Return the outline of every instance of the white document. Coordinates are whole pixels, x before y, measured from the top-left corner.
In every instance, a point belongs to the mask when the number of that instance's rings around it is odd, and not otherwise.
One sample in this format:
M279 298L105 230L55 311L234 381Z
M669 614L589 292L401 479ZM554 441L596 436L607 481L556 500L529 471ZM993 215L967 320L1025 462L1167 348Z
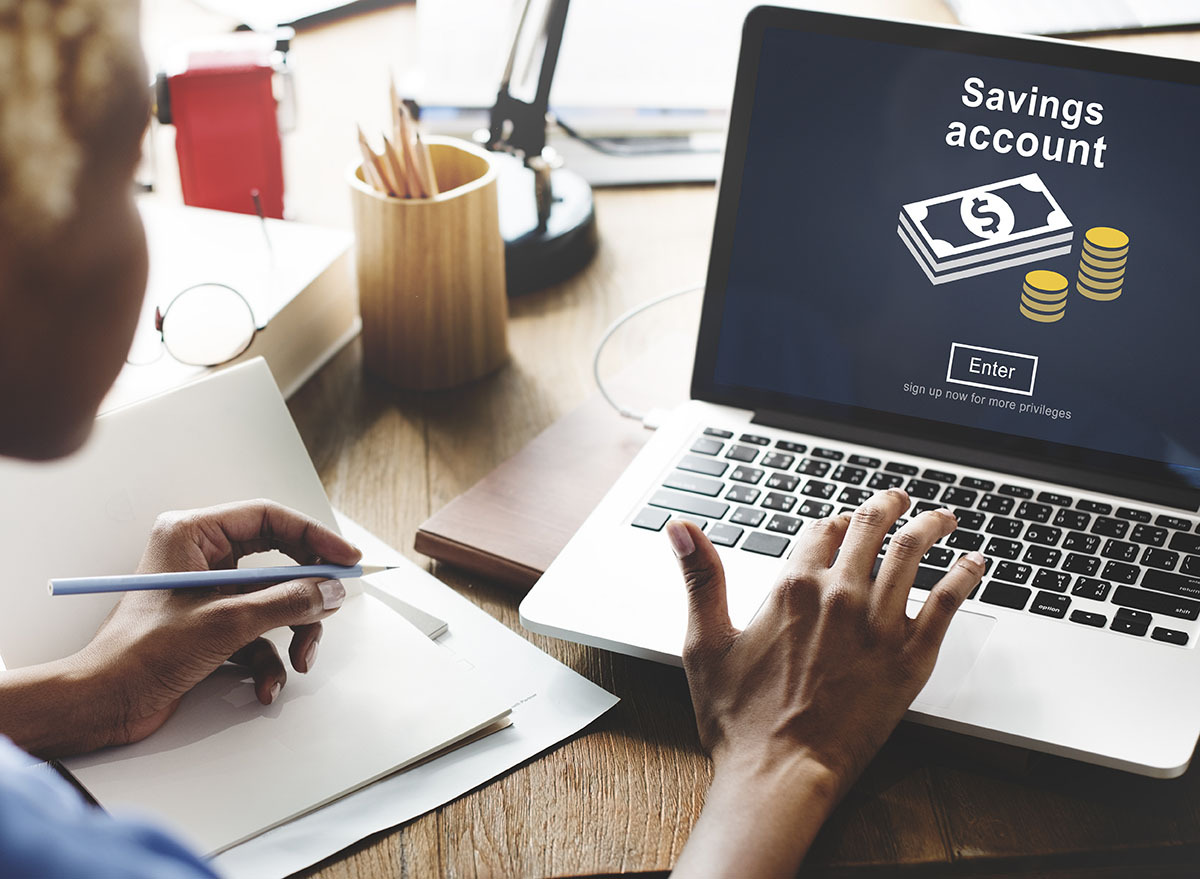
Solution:
M448 631L437 642L473 666L487 668L503 701L513 705L511 726L426 763L383 780L233 848L214 859L214 867L228 879L279 879L308 867L370 835L411 820L462 795L579 732L615 705L619 699L562 665L339 512L342 533L376 562L401 567L367 578L368 587L396 596L448 622Z

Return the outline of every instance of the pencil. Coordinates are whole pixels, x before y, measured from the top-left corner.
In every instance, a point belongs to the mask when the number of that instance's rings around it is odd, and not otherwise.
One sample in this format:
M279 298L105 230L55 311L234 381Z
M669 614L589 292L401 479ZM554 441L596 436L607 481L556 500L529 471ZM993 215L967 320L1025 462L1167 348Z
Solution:
M383 135L384 157L398 183L397 195L402 198L411 198L411 186L408 179L408 174L401 157L393 144L386 135Z
M418 159L425 182L425 187L431 197L440 194L433 168L430 153L428 146L422 138L419 129L415 129Z
M146 590L214 588L224 586L272 585L296 579L309 578L335 579L360 577L390 569L384 566L293 565L273 567L201 571L51 579L48 584L50 595L63 595L105 593Z
M385 194L395 194L388 182L388 178L378 157L370 147L361 128L357 129L359 144L364 160L363 171L369 182L379 191Z
M415 124L407 107L401 103L398 107L400 115L401 143L405 165L410 172L410 185L415 183L414 191L418 198L427 198L430 194L430 190L424 178L418 156L414 134Z

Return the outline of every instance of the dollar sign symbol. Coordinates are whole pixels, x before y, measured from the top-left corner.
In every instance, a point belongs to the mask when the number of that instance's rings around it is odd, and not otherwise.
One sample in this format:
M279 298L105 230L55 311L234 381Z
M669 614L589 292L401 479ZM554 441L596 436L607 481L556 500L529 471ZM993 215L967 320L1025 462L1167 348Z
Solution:
M982 232L992 232L998 229L1001 219L1000 213L993 208L989 208L986 200L981 198L977 198L972 201L971 212L972 216L984 222L980 228Z

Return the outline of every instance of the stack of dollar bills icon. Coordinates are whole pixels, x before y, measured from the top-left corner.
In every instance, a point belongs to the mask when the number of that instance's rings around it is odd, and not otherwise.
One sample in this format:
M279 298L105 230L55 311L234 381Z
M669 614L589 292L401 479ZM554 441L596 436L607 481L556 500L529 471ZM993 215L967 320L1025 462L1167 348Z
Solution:
M1109 227L1093 227L1086 232L1081 255L1077 287L1078 291L1088 298L1100 301L1112 301L1121 295L1129 246L1129 236L1122 231Z
M932 284L938 284L979 275L1070 253L1073 236L1073 225L1037 173L905 204L900 211L897 233Z

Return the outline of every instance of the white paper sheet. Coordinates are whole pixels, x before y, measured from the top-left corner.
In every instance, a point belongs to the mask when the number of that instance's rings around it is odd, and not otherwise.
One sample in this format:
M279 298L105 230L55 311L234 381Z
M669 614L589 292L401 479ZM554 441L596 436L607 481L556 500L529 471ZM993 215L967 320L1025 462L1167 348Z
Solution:
M437 642L474 666L487 666L503 699L513 704L512 726L437 759L381 781L235 847L213 859L215 868L230 879L273 879L301 870L376 832L404 823L452 800L577 733L617 703L617 698L560 664L343 515L336 514L344 536L363 549L366 556L379 563L402 565L398 569L369 577L365 582L382 593L394 595L448 622L448 631Z

